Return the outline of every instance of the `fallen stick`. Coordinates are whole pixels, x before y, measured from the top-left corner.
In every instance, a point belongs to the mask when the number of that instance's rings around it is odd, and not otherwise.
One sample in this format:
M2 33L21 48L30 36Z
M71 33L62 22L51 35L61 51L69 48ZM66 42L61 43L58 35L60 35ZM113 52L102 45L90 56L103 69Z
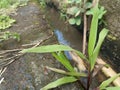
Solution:
M76 63L79 70L81 72L87 71L87 67L86 69L85 64L81 58L74 52L69 52L69 53L71 56L74 62Z
M86 69L85 64L83 61L76 53L72 52L70 52L71 57L72 55L73 61L75 61L76 62L79 70L83 71L87 71L87 67ZM110 67L105 67L105 66L101 68L101 70L106 77L112 77L118 74ZM100 65L106 65L107 63L99 57L97 59L97 64ZM117 78L117 79L113 81L113 85L116 86L120 86L120 77Z
M5 59L3 59L3 62L0 62L0 76L1 80L0 78L0 84L3 82L4 78L5 77L1 78L3 73L5 72L8 66L17 60L22 56L26 54L27 53L23 53L19 52L23 49L12 49L14 50L9 50L1 51L0 54L1 55L8 53L17 52L18 53L16 56L16 54L13 56L9 58ZM53 31L52 34L43 40L41 40L37 43L32 45L35 45L32 47L37 47L38 46L53 36Z
M0 55L8 53L17 52L17 54L15 54L11 57L4 59L0 59L3 61L0 61L0 69L2 67L6 67L12 63L17 60L22 56L26 54L27 53L22 53L20 52L24 49L15 49L11 50L6 50L1 52ZM44 39L39 41L38 43L34 44L35 45L30 48L33 48L38 46L49 39L53 36L53 31L48 37ZM29 45L28 44L28 46L29 46ZM2 56L2 58L3 58L3 57Z
M117 73L110 67L104 67L103 66L102 71L105 75L107 77L112 77L116 75ZM117 78L117 79L113 81L113 84L116 86L120 86L120 77ZM99 57L97 60L97 64L103 64L104 65L108 63L105 62Z

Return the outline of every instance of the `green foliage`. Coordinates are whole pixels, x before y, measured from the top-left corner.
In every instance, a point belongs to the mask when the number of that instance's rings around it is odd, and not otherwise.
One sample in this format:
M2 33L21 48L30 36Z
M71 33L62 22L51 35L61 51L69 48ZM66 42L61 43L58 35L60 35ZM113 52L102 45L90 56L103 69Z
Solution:
M73 50L77 53L77 55L83 59L84 60L88 61L87 57L81 52L77 50Z
M8 0L1 0L0 3L0 8L8 8L6 7L10 6L10 4Z
M67 16L65 13L60 12L60 19L66 20Z
M46 3L45 0L39 0L40 4L41 7L44 8L46 7Z
M15 33L12 33L8 31L4 31L4 32L2 31L12 26L12 23L16 22L15 21L15 20L10 18L9 16L5 15L0 15L0 27L1 33L0 31L1 36L0 37L0 41L7 40L10 38L17 39L19 41L20 41L20 37L19 34Z
M111 41L117 40L117 38L113 35L110 33L107 35L107 39Z
M16 13L16 9L17 7L27 5L28 0L0 0L0 15L3 14L7 14L8 15L12 13Z
M96 12L96 14L99 19L102 19L103 16L107 12L102 5L101 7L98 7L98 4L96 5L96 8L92 8L86 12L86 15L92 15L95 14L95 12ZM96 10L93 10L96 9ZM94 12L94 11L96 11Z
M85 14L86 10L90 9L92 5L92 3L91 2L87 2L83 0L67 0L69 1L65 4L67 5L63 5L67 7L63 7L62 13L63 12L64 13L66 13L68 21L71 25L80 25L82 20L81 18L84 12Z
M98 23L99 9L97 4L95 7L90 10L92 15L93 15L90 29L90 33L88 46L88 50L89 58L91 56L95 46L96 42L97 35Z
M28 0L1 0L0 3L0 8L9 8L13 7L22 6L27 4Z
M74 69L68 60L64 55L62 52L57 52L59 53L54 53L52 54L63 66L71 72L75 72Z
M9 16L5 15L0 15L0 30L3 30L12 26L12 22L13 24L15 21L15 20L10 18Z
M19 41L20 41L20 37L18 33L12 33L8 31L4 31L3 33L3 29L4 30L12 26L12 25L15 21L15 20L10 18L9 16L5 15L0 15L0 27L1 33L0 31L1 36L0 37L0 41L7 40L10 38L17 39Z
M80 73L79 71L75 71L73 66L71 65L69 61L65 56L63 52L64 51L70 51L74 52L83 59L87 61L90 65L90 68L88 65L88 75L91 75L89 76L88 77L88 81L90 84L89 79L91 79L92 73L94 69L95 63L96 65L96 60L98 56L100 49L101 46L108 32L108 30L104 28L100 33L97 41L97 39L98 20L102 18L103 14L105 14L106 11L101 7L100 9L98 6L98 2L95 7L92 8L85 14L90 15L91 13L92 17L92 20L90 30L89 40L88 45L88 57L83 54L80 52L69 47L70 46L62 45L52 45L42 46L34 48L26 49L21 52L24 53L28 52L41 53L52 53L53 56L68 70L67 72L63 70L52 68L47 68L58 73L60 73L68 76L66 78L66 76L57 80L53 82L52 82L41 89L42 90L46 90L57 87L58 86L69 83L77 81L80 77L84 77L87 75L84 73ZM112 90L119 89L120 87L108 87L108 85L118 77L120 76L120 74L117 75L103 82L102 83L98 88L101 90ZM77 7L75 7L70 10L69 8L69 14L73 15L77 15L75 16L76 18L78 14L79 15L77 10L73 12L72 9L74 10ZM69 4L73 3L80 4L81 0L70 0ZM75 18L72 18L68 21L72 24L77 24ZM88 88L85 90L89 90L89 87ZM89 86L90 86L91 85L86 85ZM88 2L87 4L89 4Z
M0 37L0 41L7 40L10 38L13 38L18 40L19 42L20 38L20 35L17 33L15 33L7 31L2 31L12 26L12 24L17 20L15 20L11 18L10 17L9 15L10 13L15 11L15 10L18 6L22 6L27 4L28 0L0 0L0 32L1 30L0 34L1 36Z
M98 41L96 46L92 52L91 56L89 56L90 64L91 68L91 72L94 68L94 66L96 62L100 49L101 46L103 41L104 41L105 38L108 32L108 30L106 29L104 29L100 32ZM89 46L88 48L90 48ZM91 41L91 43L92 43L92 42Z
M69 78L64 77L61 79L56 80L56 81L49 84L43 88L41 89L43 90L47 90L51 88L55 88L56 86L60 86L60 85L68 83L73 82L73 80L75 80L74 83L77 79L75 77L82 77L80 76L84 77L87 75L84 73L77 72L75 71L73 66L71 65L69 61L65 56L62 51L73 51L80 55L83 59L84 58L86 57L81 53L78 51L73 49L68 46L62 45L46 45L48 46L43 46L27 49L25 49L21 52L24 53L28 52L43 53L51 53L52 51L52 54L56 59L57 60L70 72L62 71L64 70L60 70L53 68L51 68L49 69L56 72L59 73L66 75L73 76L75 76L71 78L68 79L70 80L66 80L68 81L65 80Z
M48 90L56 87L61 85L74 82L78 80L79 79L74 78L76 77L69 76L68 77L64 77L59 79L55 81L50 83L41 89L39 90Z
M79 17L74 17L76 18L71 18L69 19L69 23L72 25L77 24L75 25L80 25L81 23L81 18Z
M68 0L68 3L72 4L75 3L81 3L82 0Z
M102 90L107 89L107 90L111 88L112 90L112 88L112 87L106 88L109 84L120 76L120 74L118 74L112 77L107 80L103 81L101 85L99 86L100 90ZM120 88L120 86L119 89L116 89L117 90L119 90ZM117 86L116 88L119 88ZM113 89L115 90L115 89L114 87Z
M84 77L86 77L86 74L84 73L74 72L76 71L72 72L67 72L63 70L59 69L53 68L47 66L46 68L55 72L58 73L71 76Z
M1 33L0 37L0 41L7 40L11 38L16 39L18 41L20 41L20 35L17 33L12 33L8 31L4 31L6 32L1 32L0 35Z
M120 90L120 87L108 87L103 90Z
M80 22L84 20L80 17L83 17L83 14L86 13L88 15L92 15L94 10L93 11L92 5L92 1L94 0L88 0L90 1L84 0L68 0L67 4L66 2L64 6L63 4L63 8L62 6L63 9L62 11L65 15L66 12L66 19L68 20L69 24L74 25L78 25L78 26L82 23ZM103 6L99 6L99 19L102 19L103 15L107 12L106 11Z
M76 14L80 11L79 8L77 6L73 6L73 7L67 9L67 14L78 16L80 14Z
M106 36L108 32L108 30L106 29L104 29L100 32L99 37L97 44L96 46L97 35L98 23L98 21L101 17L102 19L103 13L101 12L105 10L102 9L102 10L98 8L98 4L97 3L95 7L90 9L89 14L91 13L93 15L90 29L90 33L88 45L88 53L90 62L91 70L92 71L96 62L97 57L102 43Z
M45 46L44 46L32 48L22 50L22 53L30 52L34 53L32 52L37 53L48 53L62 51L72 51L73 49L71 47L62 45L47 45Z

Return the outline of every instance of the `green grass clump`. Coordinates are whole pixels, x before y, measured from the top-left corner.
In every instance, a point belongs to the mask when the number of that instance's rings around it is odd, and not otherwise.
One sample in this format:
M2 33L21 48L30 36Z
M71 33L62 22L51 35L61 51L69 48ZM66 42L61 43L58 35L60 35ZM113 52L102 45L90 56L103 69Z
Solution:
M15 20L6 15L0 15L0 30L3 30L12 26L12 23L16 22L15 21Z

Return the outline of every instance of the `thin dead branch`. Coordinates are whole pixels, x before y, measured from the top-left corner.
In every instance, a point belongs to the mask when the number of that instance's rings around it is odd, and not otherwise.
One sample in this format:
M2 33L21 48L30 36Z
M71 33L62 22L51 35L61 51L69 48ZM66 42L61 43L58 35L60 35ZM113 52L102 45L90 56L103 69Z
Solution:
M86 72L87 68L86 69L85 64L81 58L74 52L69 52L72 57L74 62L76 63L78 68L80 72Z
M1 69L0 69L0 77L1 79L0 79L0 84L2 83L3 80L4 80L4 77L3 78L1 78L3 73L5 72L8 66L17 60L19 60L19 58L26 54L26 53L20 53L20 51L22 51L23 50L23 48L20 49L5 50L0 52L1 57L0 57L1 59L0 59L0 67ZM40 40L38 43L34 43L34 44L28 44L28 47L29 45L32 45L32 49L33 47L36 47L43 43L43 42L47 41L49 39L53 36L53 31L52 34L48 36L47 38L44 39L44 40ZM16 53L12 55L11 57L6 58L7 57L7 55L9 56L8 54L10 53L11 54L11 53ZM27 45L26 45L27 46ZM3 55L3 56L2 56ZM4 57L5 56L5 57Z
M11 50L6 50L0 51L0 55L7 53L13 52L17 52L23 49L13 49Z
M86 39L87 27L87 17L85 12L84 15L84 28L83 41L83 52L82 50L83 54L85 54L86 48Z

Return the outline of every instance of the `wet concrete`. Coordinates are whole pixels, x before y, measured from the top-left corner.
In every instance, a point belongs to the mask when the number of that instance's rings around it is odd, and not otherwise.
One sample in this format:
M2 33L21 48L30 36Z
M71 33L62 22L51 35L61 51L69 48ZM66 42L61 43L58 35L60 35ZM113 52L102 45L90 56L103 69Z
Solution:
M110 64L116 71L117 72L119 73L120 71L120 40L111 41L111 40L106 39L101 49L102 55Z
M49 6L46 11L46 17L48 21L53 28L53 29L57 29L61 31L63 34L63 38L64 36L65 40L67 40L72 48L79 50L81 50L82 46L82 36L83 38L82 34L73 27L67 23L61 18L60 17L60 12L55 10L53 6L53 8L49 8Z
M77 31L74 32L74 28L65 25L64 22L59 23L58 17L54 18L56 19L56 22L52 23L54 21L50 21L49 23L49 18L46 18L50 16L49 14L43 14L45 13L42 8L40 8L38 4L35 2L28 2L30 3L26 6L18 8L17 15L12 15L12 17L16 19L17 22L10 28L6 30L8 30L12 32L17 32L19 33L21 37L21 41L19 42L18 42L15 40L11 39L0 43L1 47L0 49L3 50L13 49L20 48L23 44L36 43L47 38L50 34L51 36L52 31L57 28L58 29L63 30L66 34L65 38L69 40L70 40L71 44L72 47L81 49L77 46L75 45L81 45L81 36L77 33ZM54 59L50 54L26 54L24 55L11 64L10 64L4 74L3 73L4 80L0 86L0 90L38 90L50 82L55 80L61 77L62 75L55 73L51 71L46 71L45 66L47 66L61 68L61 64ZM57 88L52 90L80 90L78 85L75 82L74 84L66 85ZM42 44L52 44L57 43L56 38L55 40L54 36L48 40ZM71 41L71 37L70 33L71 34L74 36L72 37L74 42ZM78 44L79 40L80 42L79 44ZM11 56L14 55L13 53ZM78 35L78 37L75 36ZM55 24L55 28L54 26Z
M105 18L105 22L107 23L106 29L107 27L110 31L109 34L110 32L110 37L112 38L106 38L106 39L103 45L102 50L103 56L108 59L108 60L116 70L118 72L120 72L120 15L119 17L120 13L120 0L112 0L114 1L108 0L100 0L100 4L104 6L107 11L107 12L104 18Z
M115 1L107 0L101 0L100 3L100 4L104 6L107 11L106 15L105 16L105 20L107 24L108 29L109 29L113 36L117 37L117 39L120 39L120 16L119 18L120 12L120 0L113 0Z
M53 79L53 73L49 74L49 78L47 74L45 78L44 70L44 66L47 65L54 66L53 59L51 56L47 59L47 55L35 54L28 54L23 56L20 59L9 65L7 70L6 71L3 75L4 79L5 78L3 83L0 86L0 90L38 90L51 80L51 75ZM36 43L39 41L44 39L49 36L50 32L50 27L49 27L47 22L43 19L43 14L39 7L36 3L31 2L26 6L19 8L17 12L17 15L13 16L12 17L16 19L17 22L9 29L8 30L12 32L17 32L19 33L21 37L21 41L20 42L16 42L16 41L12 39L1 43L1 49L4 50L11 49L20 48L22 44ZM54 40L51 39L51 43L54 43Z

